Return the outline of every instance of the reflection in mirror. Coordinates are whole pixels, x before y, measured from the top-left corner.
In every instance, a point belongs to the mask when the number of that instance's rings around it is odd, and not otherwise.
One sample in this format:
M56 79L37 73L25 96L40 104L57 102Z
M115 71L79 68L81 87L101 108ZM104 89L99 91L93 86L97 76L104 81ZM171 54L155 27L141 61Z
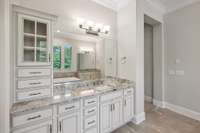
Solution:
M54 79L54 83L58 83L65 82L81 80L93 80L97 79L104 78L104 76L114 76L115 72L114 73L115 67L114 61L108 63L107 59L108 60L114 56L114 44L109 42L113 42L111 41L105 41L104 39L97 37L93 37L85 35L57 33L56 33L54 38L53 51L53 55ZM105 46L105 43L107 43L107 46ZM108 47L109 45L109 49L108 51Z

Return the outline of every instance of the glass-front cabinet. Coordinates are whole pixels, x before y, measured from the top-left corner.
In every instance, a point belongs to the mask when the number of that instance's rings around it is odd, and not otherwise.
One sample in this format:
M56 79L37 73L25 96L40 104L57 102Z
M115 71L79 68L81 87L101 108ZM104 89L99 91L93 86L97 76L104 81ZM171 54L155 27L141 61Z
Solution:
M20 14L18 16L18 59L17 65L20 66L28 66L47 65L51 65L51 52L50 47L51 49L50 30L50 21L41 19L40 18L32 17Z

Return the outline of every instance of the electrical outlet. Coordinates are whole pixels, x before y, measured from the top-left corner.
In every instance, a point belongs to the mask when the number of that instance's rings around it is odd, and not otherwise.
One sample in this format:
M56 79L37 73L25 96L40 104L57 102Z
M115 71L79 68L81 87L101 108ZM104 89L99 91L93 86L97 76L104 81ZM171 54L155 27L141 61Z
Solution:
M184 76L185 75L185 71L183 70L176 70L176 75L179 76Z

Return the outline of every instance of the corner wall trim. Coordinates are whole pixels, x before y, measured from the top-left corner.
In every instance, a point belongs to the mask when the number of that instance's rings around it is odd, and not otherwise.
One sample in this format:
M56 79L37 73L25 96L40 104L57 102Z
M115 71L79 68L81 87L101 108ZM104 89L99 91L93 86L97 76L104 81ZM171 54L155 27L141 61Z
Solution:
M137 125L143 122L144 120L145 122L145 112L143 112L139 114L134 116L134 120L133 118L132 122Z
M153 105L154 105L161 108L166 108L165 102L164 101L160 101L153 99Z
M152 97L148 96L145 96L145 101L149 102L153 102L151 101L153 100Z

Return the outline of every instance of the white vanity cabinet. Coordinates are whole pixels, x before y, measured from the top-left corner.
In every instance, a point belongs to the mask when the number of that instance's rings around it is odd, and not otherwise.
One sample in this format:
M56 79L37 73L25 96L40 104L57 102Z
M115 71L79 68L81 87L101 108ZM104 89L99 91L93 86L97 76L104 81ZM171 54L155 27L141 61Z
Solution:
M99 106L98 97L96 96L91 96L93 97L84 98L83 101L82 112L83 112L82 116L83 115L82 125L83 133L98 133L99 127L99 108L98 104Z
M50 121L42 123L41 123L37 125L31 126L17 130L16 130L12 133L53 133L52 130L53 132L52 127L52 122Z
M107 133L117 128L122 125L123 121L122 120L122 109L123 93L122 91L119 91L111 93L101 96L100 101L101 99L100 108L100 133Z
M43 13L39 11L29 9L15 5L13 5L12 8L13 12L12 21L13 22L12 29L12 44L13 42L12 56L13 72L12 70L13 80L13 103L34 100L52 96L53 80L52 61L51 56L52 58L52 49L53 27L53 22L58 18L55 16L47 13Z
M75 102L64 104L58 106L58 133L80 133L81 131L81 121L80 106L80 102L78 101L76 102Z
M75 113L68 114L64 116L59 118L59 128L58 126L59 130L58 133L80 133L80 114L79 112L75 112Z
M133 95L134 93L133 88L128 88L130 89L125 89L124 91L124 95L123 110L123 118L125 123L129 122L133 117L134 115L134 95Z
M19 13L17 14L18 20L18 29L17 27L18 32L18 36L17 59L17 66L30 66L47 65L51 65L51 21L47 19L43 19L38 17L35 17L30 15L26 15Z
M12 121L11 126L12 124L12 133L53 133L52 124L52 108L46 108L48 109L43 109L29 112L25 112L20 114L12 115L11 117Z

